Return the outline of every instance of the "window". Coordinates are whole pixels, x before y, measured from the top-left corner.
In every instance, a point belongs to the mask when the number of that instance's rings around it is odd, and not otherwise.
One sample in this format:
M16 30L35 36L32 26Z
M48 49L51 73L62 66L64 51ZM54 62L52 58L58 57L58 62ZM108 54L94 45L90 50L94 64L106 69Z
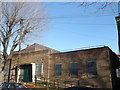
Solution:
M115 70L117 71L116 72L117 78L120 78L120 68Z
M62 64L58 63L59 64L55 64L55 76L61 76L62 74Z
M35 74L38 75L42 75L43 73L43 64L36 64L36 70Z
M9 67L7 67L6 66L4 75L7 76L8 76L9 72Z
M70 76L78 76L78 63L76 62L71 62L70 65Z
M88 76L96 76L97 75L97 71L96 62L94 61L88 61L88 66L87 64L88 72Z

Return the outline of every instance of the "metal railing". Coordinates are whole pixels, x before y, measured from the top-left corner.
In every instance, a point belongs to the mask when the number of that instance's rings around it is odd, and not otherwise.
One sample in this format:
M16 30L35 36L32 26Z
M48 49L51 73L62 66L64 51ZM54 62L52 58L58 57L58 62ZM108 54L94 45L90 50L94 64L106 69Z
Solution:
M73 80L75 81L71 80L60 80L58 79L54 80L48 79L44 77L40 77L40 75L35 75L35 82L26 82L24 83L29 83L33 84L37 87L45 87L60 88L66 88L76 86L81 86L94 87L98 87L95 85L85 84L81 82L79 81L81 80ZM10 80L10 82L16 82L16 76L15 75L11 75ZM19 82L23 82L23 75L18 76L20 77L19 80ZM7 80L7 76L4 76L4 82L8 81Z
M98 87L95 85L90 84L92 85L89 84L86 84L79 81L81 80L58 80L60 79L53 80L45 78L44 77L39 79L40 80L37 80L37 76L35 76L35 83L36 87L38 82L39 83L45 82L45 85L43 86L48 87L61 88L66 88L76 86L81 86L94 87Z

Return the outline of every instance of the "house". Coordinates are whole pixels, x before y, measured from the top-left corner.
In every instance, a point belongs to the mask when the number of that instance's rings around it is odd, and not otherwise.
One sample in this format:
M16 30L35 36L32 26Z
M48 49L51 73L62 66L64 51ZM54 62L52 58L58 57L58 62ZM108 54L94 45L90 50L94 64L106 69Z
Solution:
M46 80L50 82L53 81L59 81L59 82L67 84L69 87L69 82L71 82L71 85L77 85L79 80L79 83L80 85L92 87L97 88L112 88L116 90L116 88L120 88L120 79L117 75L116 70L118 70L120 68L119 63L119 59L115 53L108 47L104 46L102 47L98 47L80 50L71 51L67 52L60 52L56 50L40 45L35 43L35 44L27 46L27 47L19 52L18 51L14 52L13 59L12 57L11 74L11 80L15 79L15 81L24 82L34 82L37 80L45 81ZM9 63L7 63L8 67L7 65L6 68L9 68ZM7 77L7 76L8 75L4 76Z

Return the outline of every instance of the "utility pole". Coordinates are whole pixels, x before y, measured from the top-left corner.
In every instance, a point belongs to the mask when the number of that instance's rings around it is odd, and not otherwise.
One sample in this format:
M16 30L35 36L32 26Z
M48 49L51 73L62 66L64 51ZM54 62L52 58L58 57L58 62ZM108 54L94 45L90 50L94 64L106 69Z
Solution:
M22 34L23 24L23 20L25 20L21 18L20 21L20 28L21 28L18 33L20 35L19 42L19 54L17 62L17 84L19 81L20 76L19 78L20 71L19 68L20 70L19 59L20 61L21 51L20 53L21 49L21 45L22 39Z
M118 17L117 15L116 20L118 31L118 51L120 55L120 0L118 3Z
M23 24L23 20L25 20L21 18L20 21L20 30L18 32L19 36L20 34L19 43L19 56L17 57L19 57L17 61L17 82L19 82L19 74L18 74L20 66L19 67L19 62L20 56L21 46L22 34ZM9 68L8 79L8 83L10 80L10 75L11 69L12 59L10 57L9 62Z

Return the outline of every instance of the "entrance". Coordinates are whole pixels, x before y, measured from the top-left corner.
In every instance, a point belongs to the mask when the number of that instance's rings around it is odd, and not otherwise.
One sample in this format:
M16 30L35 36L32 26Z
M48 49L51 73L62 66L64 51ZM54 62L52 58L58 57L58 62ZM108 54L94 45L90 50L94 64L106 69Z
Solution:
M22 65L23 73L23 80L21 81L26 82L32 82L32 64L25 64L27 65Z

